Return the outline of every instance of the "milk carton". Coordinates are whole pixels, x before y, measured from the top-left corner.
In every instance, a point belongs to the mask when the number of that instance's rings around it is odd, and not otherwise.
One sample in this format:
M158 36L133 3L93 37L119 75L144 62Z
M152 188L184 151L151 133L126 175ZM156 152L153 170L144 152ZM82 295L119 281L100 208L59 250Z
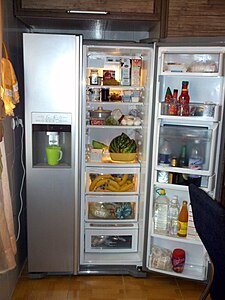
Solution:
M142 64L142 60L140 59L132 59L131 62L131 86L140 86L141 69Z
M126 58L123 58L121 61L121 85L130 86L131 82L130 81L130 67L131 69L130 59Z

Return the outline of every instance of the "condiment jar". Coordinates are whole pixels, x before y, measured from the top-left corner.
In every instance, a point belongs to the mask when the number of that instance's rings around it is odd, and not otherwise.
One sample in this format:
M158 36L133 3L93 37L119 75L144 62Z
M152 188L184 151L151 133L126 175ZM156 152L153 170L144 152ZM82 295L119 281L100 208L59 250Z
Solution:
M185 260L185 251L182 249L176 248L178 249L174 249L172 255L172 261L173 271L177 272L178 273L182 273L184 268Z
M98 85L98 70L93 70L95 69L91 70L90 79L90 84L93 85Z

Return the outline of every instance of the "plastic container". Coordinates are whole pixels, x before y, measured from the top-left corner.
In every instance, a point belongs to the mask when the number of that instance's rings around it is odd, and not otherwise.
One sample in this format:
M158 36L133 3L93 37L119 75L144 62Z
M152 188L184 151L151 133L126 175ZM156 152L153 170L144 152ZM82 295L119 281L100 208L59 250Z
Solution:
M182 273L184 269L185 261L185 251L182 249L176 248L178 249L174 249L172 255L172 259L173 271L174 271L178 273Z
M168 166L170 166L171 162L171 149L168 141L166 139L160 147L159 150L159 165Z
M93 69L92 71L91 69L90 78L89 76L90 80L90 85L98 85L98 70Z
M193 170L198 170L202 169L203 161L203 160L200 149L200 142L199 140L195 140L194 142L194 146L192 147L191 154L189 158L189 168ZM190 175L189 176L189 184L192 183L199 187L201 186L201 176L192 174Z
M157 191L159 194L160 195L156 198L154 206L154 232L158 234L162 234L167 235L168 219L169 202L169 198L166 195L166 193L164 189L160 189Z
M169 205L168 216L168 234L172 236L176 236L178 231L178 219L180 208L180 206L178 200L178 196L176 195L174 195Z

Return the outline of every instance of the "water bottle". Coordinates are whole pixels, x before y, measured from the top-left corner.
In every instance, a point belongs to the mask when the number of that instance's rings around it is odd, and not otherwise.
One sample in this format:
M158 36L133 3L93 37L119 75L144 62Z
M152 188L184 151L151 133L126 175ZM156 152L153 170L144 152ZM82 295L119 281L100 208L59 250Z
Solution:
M198 170L202 169L203 161L203 159L201 155L200 148L199 146L200 142L199 140L195 140L194 145L191 151L191 154L189 158L189 168L193 170ZM189 184L192 183L199 187L201 184L201 176L192 174L190 174L189 177Z
M166 140L165 140L159 149L159 156L158 161L159 165L166 166L170 166L171 162L171 152L172 152L168 141ZM158 174L158 182L163 183L169 183L169 173L166 171L159 171Z
M155 200L154 207L154 232L158 234L167 234L168 219L169 199L166 195L166 193L164 189L160 189L156 191L159 195Z
M171 162L171 151L172 153L169 142L166 140L165 140L159 149L159 165L168 166L170 166Z
M174 195L169 205L168 214L168 234L172 236L176 236L177 235L178 227L178 218L180 210L180 208L178 200L178 196L176 195Z

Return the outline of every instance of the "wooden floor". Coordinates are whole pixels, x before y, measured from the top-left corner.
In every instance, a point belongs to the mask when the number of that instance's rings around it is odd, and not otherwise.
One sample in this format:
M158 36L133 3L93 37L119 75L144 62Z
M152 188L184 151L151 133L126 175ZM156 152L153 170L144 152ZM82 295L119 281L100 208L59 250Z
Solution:
M167 276L154 273L150 273L147 278L136 278L129 276L118 275L114 276L109 275L105 276L98 275L96 276L91 275L75 276L50 276L40 279L30 279L25 271L24 271L16 287L12 300L26 299L39 300L49 299L60 300L68 299L87 300L192 300L198 300L201 293L205 287L205 283Z

